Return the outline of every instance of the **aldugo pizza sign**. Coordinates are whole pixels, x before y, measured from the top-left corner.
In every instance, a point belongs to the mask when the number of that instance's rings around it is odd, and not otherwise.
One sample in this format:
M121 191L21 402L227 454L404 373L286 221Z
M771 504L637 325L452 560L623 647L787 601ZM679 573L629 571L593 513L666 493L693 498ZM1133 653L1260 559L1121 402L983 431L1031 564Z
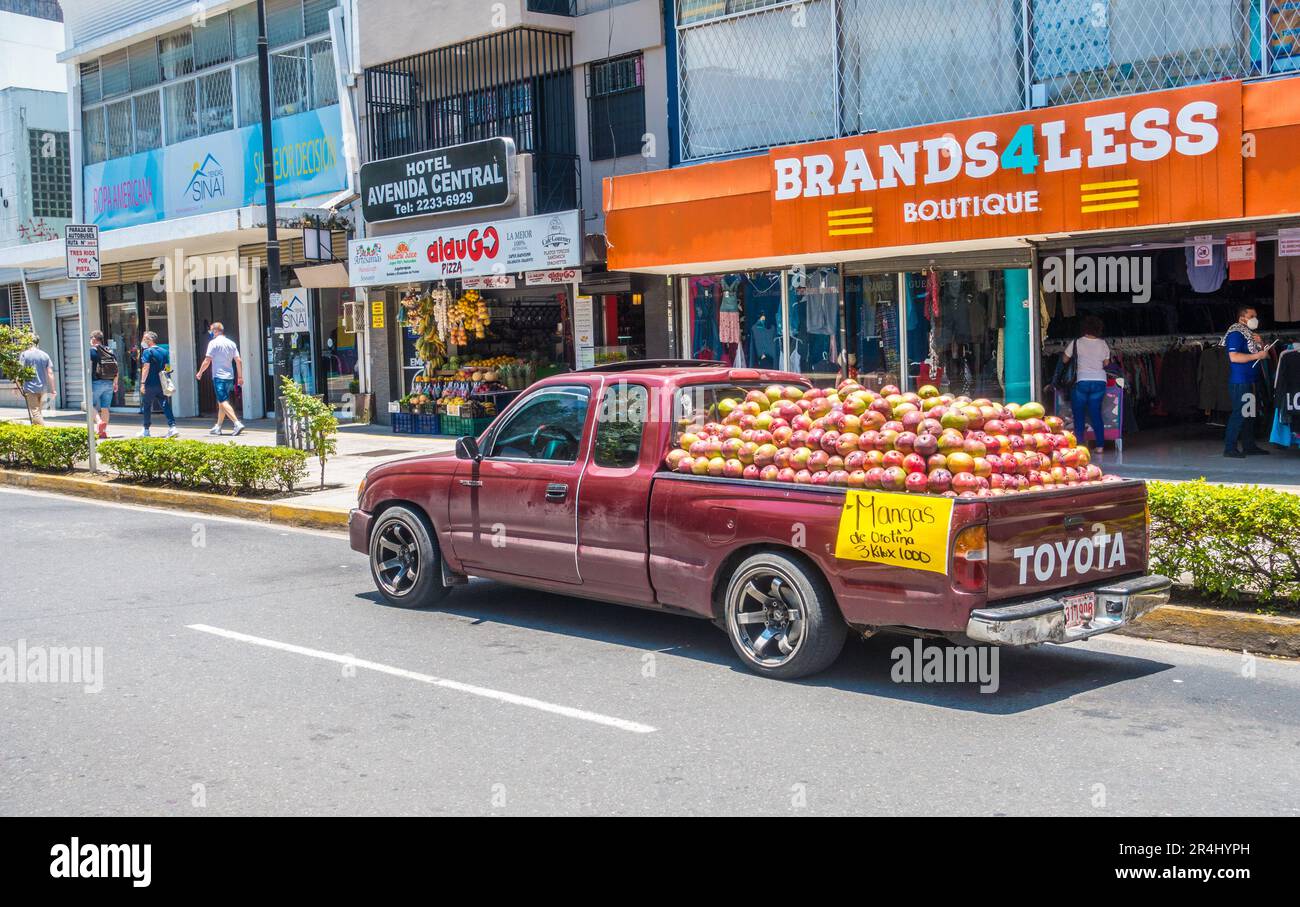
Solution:
M350 271L355 286L362 286L508 274L530 271L580 267L582 243L581 221L578 210L558 213L354 241L349 243Z

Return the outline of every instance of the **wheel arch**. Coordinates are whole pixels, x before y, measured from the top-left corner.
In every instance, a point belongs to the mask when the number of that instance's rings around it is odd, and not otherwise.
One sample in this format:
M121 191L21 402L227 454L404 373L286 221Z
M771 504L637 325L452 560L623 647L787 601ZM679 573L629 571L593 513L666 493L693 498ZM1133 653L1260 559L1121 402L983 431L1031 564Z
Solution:
M710 598L714 621L723 620L724 603L723 599L727 584L741 562L754 555L762 553L774 553L789 557L803 566L821 583L842 620L843 614L828 577L820 565L804 551L793 546L767 542L742 546L729 553L719 565L713 579Z

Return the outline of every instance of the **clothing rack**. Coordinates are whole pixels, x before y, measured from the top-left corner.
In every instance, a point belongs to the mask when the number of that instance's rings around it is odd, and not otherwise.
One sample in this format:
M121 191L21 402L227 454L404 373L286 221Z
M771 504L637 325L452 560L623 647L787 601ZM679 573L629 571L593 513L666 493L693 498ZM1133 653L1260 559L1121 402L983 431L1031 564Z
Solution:
M1171 335L1144 335L1129 337L1103 338L1113 352L1144 353L1159 353L1192 346L1218 345L1223 339L1223 333L1209 334ZM1260 336L1266 343L1276 339L1280 342L1300 339L1300 335L1292 331L1260 331ZM1050 355L1062 353L1075 338L1047 340L1043 345L1043 353Z

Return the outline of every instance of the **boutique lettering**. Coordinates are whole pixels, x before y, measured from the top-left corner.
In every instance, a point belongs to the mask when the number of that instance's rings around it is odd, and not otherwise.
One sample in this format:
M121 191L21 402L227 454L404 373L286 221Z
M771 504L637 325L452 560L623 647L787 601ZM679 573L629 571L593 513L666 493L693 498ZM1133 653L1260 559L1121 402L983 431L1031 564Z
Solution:
M495 227L490 226L481 231L477 228L472 230L464 237L435 238L427 247L427 256L430 263L455 263L468 259L476 263L484 258L491 259L496 257L500 247L500 237Z

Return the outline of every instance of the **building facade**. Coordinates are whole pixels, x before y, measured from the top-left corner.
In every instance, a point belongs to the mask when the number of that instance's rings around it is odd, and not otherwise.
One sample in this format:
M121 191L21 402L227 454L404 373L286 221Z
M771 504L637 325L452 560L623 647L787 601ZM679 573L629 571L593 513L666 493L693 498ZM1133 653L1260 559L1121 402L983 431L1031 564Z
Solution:
M1056 363L1089 314L1099 318L1117 355L1107 394L1107 438L1160 437L1162 432L1217 431L1225 416L1226 358L1217 344L1242 305L1257 308L1266 339L1300 343L1298 133L1297 10L1279 1L977 0L957 8L910 0L680 0L667 6L673 170L615 177L604 186L610 266L673 279L676 340L685 354L793 369L827 382L850 372L905 389L933 383L954 393L1018 400L1043 396L1070 415L1048 384Z
M266 215L257 66L257 17L254 3L129 2L125 0L64 2L65 45L59 57L71 76L68 103L74 220L100 226L102 277L87 286L88 325L77 324L77 287L65 279L62 237L0 253L0 263L22 268L28 295L61 299L48 335L75 337L99 328L116 351L124 375L114 407L138 408L139 342L143 331L154 331L171 352L178 386L174 401L178 415L191 416L216 410L210 376L193 380L212 322L220 321L241 349L246 378L237 405L245 418L261 418L275 407L267 352L279 314L271 312L266 287ZM357 345L339 288L305 287L299 275L320 258L345 254L349 220L336 209L347 198L350 170L344 159L345 123L341 110L337 36L346 34L344 11L335 0L267 0L273 142L285 299L308 313L290 339L296 380L310 391L338 398L354 388ZM80 404L65 392L61 405Z
M525 360L534 376L605 358L657 356L668 352L666 281L609 272L599 187L607 175L657 170L669 164L667 61L661 4L656 0L519 0L490 4L418 0L365 0L359 3L356 104L364 165L358 177L364 235L352 243L351 278L366 293L372 340L369 381L382 420L390 402L410 394L424 369L401 300L438 289L459 298L470 290L482 297L492 319L491 330L447 350L447 365L507 359ZM494 167L500 191L474 194L438 171ZM411 184L412 199L379 210L378 200L408 191L400 178L428 166L429 185ZM438 241L469 238L472 254L433 264ZM480 235L493 236L484 255L473 253L472 242Z

